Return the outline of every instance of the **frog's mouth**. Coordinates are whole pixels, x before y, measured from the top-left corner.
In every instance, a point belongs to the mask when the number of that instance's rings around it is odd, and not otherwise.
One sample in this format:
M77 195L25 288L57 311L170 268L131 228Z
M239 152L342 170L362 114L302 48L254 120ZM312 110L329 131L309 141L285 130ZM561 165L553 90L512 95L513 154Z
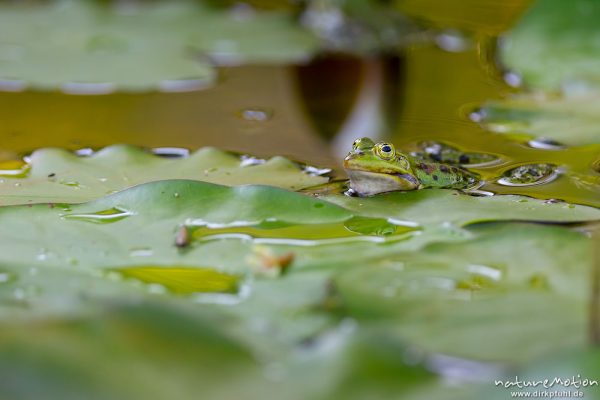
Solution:
M380 193L395 191L405 191L417 189L419 186L419 182L413 175L407 174L390 174L359 170L346 170L350 181L350 188L360 196L371 196Z

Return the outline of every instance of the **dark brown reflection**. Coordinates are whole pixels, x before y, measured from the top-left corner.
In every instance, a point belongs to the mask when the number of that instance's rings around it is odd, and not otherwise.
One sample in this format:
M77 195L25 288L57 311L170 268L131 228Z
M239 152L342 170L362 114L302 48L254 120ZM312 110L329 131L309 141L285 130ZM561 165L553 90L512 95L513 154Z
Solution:
M296 67L297 74L298 90L301 97L303 107L316 130L322 137L336 145L342 145L349 140L352 141L354 135L373 136L385 135L396 128L403 95L405 75L404 68L405 59L403 55L384 55L377 57L360 58L340 55L327 55L319 58L307 65Z
M244 66L233 68L220 69L220 80L214 87L195 92L181 93L163 93L155 92L132 94L121 93L85 96L50 92L27 91L16 93L0 93L0 150L7 154L22 153L43 147L60 147L74 150L87 147L98 148L117 143L125 143L149 147L181 147L193 149L203 146L216 146L224 149L266 156L278 154L290 156L299 160L326 166L334 163L326 144L314 131L313 127L307 122L299 104L296 89L294 68L289 66Z

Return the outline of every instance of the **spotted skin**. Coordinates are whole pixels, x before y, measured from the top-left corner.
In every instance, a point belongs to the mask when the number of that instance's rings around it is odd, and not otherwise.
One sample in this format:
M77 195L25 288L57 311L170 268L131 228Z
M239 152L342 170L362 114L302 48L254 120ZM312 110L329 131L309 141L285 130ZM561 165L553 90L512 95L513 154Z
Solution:
M459 167L438 163L425 161L410 157L409 158L414 174L420 183L420 188L437 187L443 188L466 189L476 184L480 180L477 175Z

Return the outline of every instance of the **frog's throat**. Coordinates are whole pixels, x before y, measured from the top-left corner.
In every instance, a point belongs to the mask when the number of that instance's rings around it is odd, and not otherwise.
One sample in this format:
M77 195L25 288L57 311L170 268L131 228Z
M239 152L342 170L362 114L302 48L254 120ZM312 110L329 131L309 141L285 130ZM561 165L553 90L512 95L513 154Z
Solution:
M413 175L407 174L388 174L357 170L346 170L350 180L350 188L360 196L371 196L380 193L395 191L405 191L417 189L419 186L419 182Z

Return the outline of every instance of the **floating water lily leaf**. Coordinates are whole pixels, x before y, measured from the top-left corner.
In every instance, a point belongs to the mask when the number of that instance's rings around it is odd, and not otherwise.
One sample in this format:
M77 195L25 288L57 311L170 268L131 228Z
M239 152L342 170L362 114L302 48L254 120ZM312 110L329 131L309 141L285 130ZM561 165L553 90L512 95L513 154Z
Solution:
M131 265L183 265L187 262L196 265L198 253L191 251L181 254L175 243L178 227L183 225L202 226L254 225L267 220L298 224L341 223L352 216L350 212L332 204L288 191L266 186L240 186L232 188L203 182L179 180L170 180L145 184L87 203L72 206L56 205L39 205L31 207L0 207L0 247L5 248L0 256L0 262L40 262L46 265L114 266ZM224 253L204 254L201 266L235 265L243 270L243 259L250 246L246 245L235 251L237 240Z
M146 182L168 179L191 179L228 185L255 184L271 185L296 190L326 182L329 178L307 174L296 164L282 157L274 157L262 164L257 165L243 166L241 159L233 154L212 148L204 148L185 158L167 159L155 156L136 147L123 145L115 145L106 148L88 157L79 157L65 150L53 149L41 149L32 154L26 177L12 176L0 177L0 205L28 204L48 202L59 203L79 203L95 199L125 188Z
M156 391L155 399L173 395L172 389L161 395L164 380L174 373L181 399L201 389L213 398L231 398L230 383L235 381L249 398L264 398L264 391L282 394L282 398L305 398L312 393L327 397L327 393L343 390L337 376L343 374L345 382L369 372L359 366L365 360L354 356L354 345L346 350L345 337L352 334L352 329L337 326L338 315L327 313L321 304L326 294L329 271L300 272L280 280L248 281L246 260L253 243L247 240L224 240L179 248L173 243L178 226L187 223L215 227L261 221L312 224L352 221L352 214L338 206L306 196L267 186L244 186L232 188L202 182L169 180L144 184L92 202L70 206L16 206L0 208L0 278L0 318L9 329L3 330L0 354L5 355L0 366L6 377L13 377L9 393L18 396L35 392L51 392L58 397L72 385L85 398L119 397L144 398L147 390ZM387 370L389 374L406 369L414 374L394 387L411 389L432 378L431 374L397 360L390 364L387 358L373 357L371 363ZM196 302L207 300L190 294L214 293L216 281L219 293L238 305L203 307ZM278 362L285 373L281 384L274 386L262 376L278 375L279 367L250 363L247 349L261 360ZM133 363L152 363L153 367L132 375L126 387L114 382L116 376L121 376ZM207 374L201 379L192 378L190 363L199 361L219 368L219 375ZM330 348L326 353L307 345L303 356L296 360L295 350L308 337ZM323 379L325 369L317 367L332 358L343 361L328 379ZM251 296L227 284L236 279L224 277L238 277L241 285L251 285ZM106 341L119 350L119 356L107 358ZM103 340L96 344L97 336L85 332L101 325ZM198 336L194 333L207 322L215 327ZM166 370L153 364L162 359L172 367ZM229 371L230 361L241 363L239 370ZM223 344L210 351L203 351L214 341ZM31 349L36 357L29 356L15 349ZM139 358L140 345L148 347ZM338 336L333 350L329 341ZM295 251L301 253L304 246L295 246ZM162 380L154 375L163 369ZM129 340L136 340L136 346L128 346ZM178 341L176 345L169 346L170 339ZM188 339L200 340L195 346ZM103 217L121 215L113 220ZM141 386L142 379L152 383ZM94 221L99 214L103 222ZM39 334L48 339L39 341ZM314 383L307 388L307 379Z
M503 220L570 222L577 221L596 220L600 219L600 210L596 208L558 203L553 203L521 196L508 195L485 197L476 197L462 194L452 190L433 189L404 192L396 192L365 198L332 195L323 197L328 201L348 209L357 214L374 218L385 218L395 222L408 221L424 225L433 224L452 223L460 226L479 222Z
M0 85L13 90L29 86L42 89L60 88L68 93L106 93L116 90L148 90L157 89L169 91L195 90L211 84L215 78L213 63L227 64L245 62L290 62L308 58L318 44L312 35L294 23L291 15L284 13L243 13L239 15L202 6L199 2L182 0L152 2L114 8L92 1L55 0L43 5L19 4L0 4L0 13Z
M510 33L501 54L502 60L507 66L521 74L527 84L545 89L557 89L562 85L568 86L585 82L596 85L600 83L600 44L596 38L600 33L600 27L597 22L597 18L600 13L600 3L594 0L575 0L566 2L561 0L538 0Z
M40 396L53 399L173 399L194 399L201 393L211 399L225 400L242 396L247 399L280 398L299 400L310 398L338 398L337 393L348 399L365 399L364 393L388 394L431 389L437 381L436 376L421 366L407 365L402 359L403 349L398 346L391 351L375 337L356 336L348 327L333 328L327 337L305 348L300 357L294 357L283 363L262 363L255 360L251 351L243 346L228 332L232 319L206 308L190 307L183 304L160 304L155 301L128 303L95 298L93 304L98 312L84 317L30 321L14 320L9 327L5 324L0 335L0 384L6 398L36 398ZM243 333L248 337L262 334L250 325ZM364 380L371 383L357 388L356 383ZM351 387L361 390L353 394Z
M183 307L178 308L149 303L135 305L103 302L96 299L95 307L103 307L94 317L14 322L11 326L3 325L0 349L1 392L8 398L30 398L73 399L77 398L96 399L168 399L174 396L180 399L192 399L200 392L211 398L222 399L236 397L240 389L250 396L266 396L266 380L249 352L227 336L223 328L228 321L207 310L196 310L193 314Z
M166 180L147 183L86 203L74 205L28 205L0 207L0 316L5 328L0 335L0 376L7 377L13 398L49 392L61 396L71 386L84 398L148 398L172 398L174 390L163 381L176 382L178 398L194 397L201 390L214 398L232 398L235 384L249 399L275 395L282 398L365 398L368 394L417 393L423 398L435 398L437 378L420 365L407 366L402 357L407 345L468 356L483 346L481 331L488 349L480 354L491 360L519 361L546 352L550 346L565 348L579 346L581 337L563 333L563 326L581 327L587 254L591 239L562 227L511 225L498 230L492 225L466 229L442 223L446 218L420 218L421 227L393 220L404 215L399 212L384 218L391 197L347 198L355 211L312 197L269 186L224 186L189 180ZM193 230L258 229L289 234L290 225L316 227L336 224L350 233L335 242L320 243L318 228L308 238L300 231L264 246L275 255L292 253L290 270L274 280L253 275L250 263L261 237L231 237L205 241L196 238ZM558 218L586 219L594 216L586 207L556 208ZM462 201L450 191L422 190L421 201ZM470 219L465 211L452 221L458 224L479 220L475 204L488 198L469 198ZM516 312L525 336L506 335ZM124 386L116 380L135 365L140 368ZM193 365L200 361L213 369L198 379ZM364 379L374 384L358 388L351 383ZM323 242L338 230L323 230ZM530 218L548 216L533 209ZM408 212L398 198L398 211ZM110 347L120 354L108 357ZM508 214L496 213L495 218L508 218ZM501 351L510 344L516 346L510 351ZM534 346L531 338L535 334L539 344Z
M515 135L527 135L533 138L545 138L561 144L574 146L600 143L600 132L598 128L600 108L600 96L596 91L585 94L562 97L541 98L536 95L523 95L502 101L489 102L483 108L481 124L487 129L499 133Z
M359 318L377 318L388 332L394 332L397 340L408 341L425 350L478 360L514 362L528 360L560 349L582 347L585 342L586 309L589 295L588 278L592 264L592 242L582 234L557 227L510 224L503 226L492 224L469 229L478 236L472 240L450 244L441 243L428 245L418 253L401 253L366 268L358 264L351 271L342 273L334 281L347 308Z

